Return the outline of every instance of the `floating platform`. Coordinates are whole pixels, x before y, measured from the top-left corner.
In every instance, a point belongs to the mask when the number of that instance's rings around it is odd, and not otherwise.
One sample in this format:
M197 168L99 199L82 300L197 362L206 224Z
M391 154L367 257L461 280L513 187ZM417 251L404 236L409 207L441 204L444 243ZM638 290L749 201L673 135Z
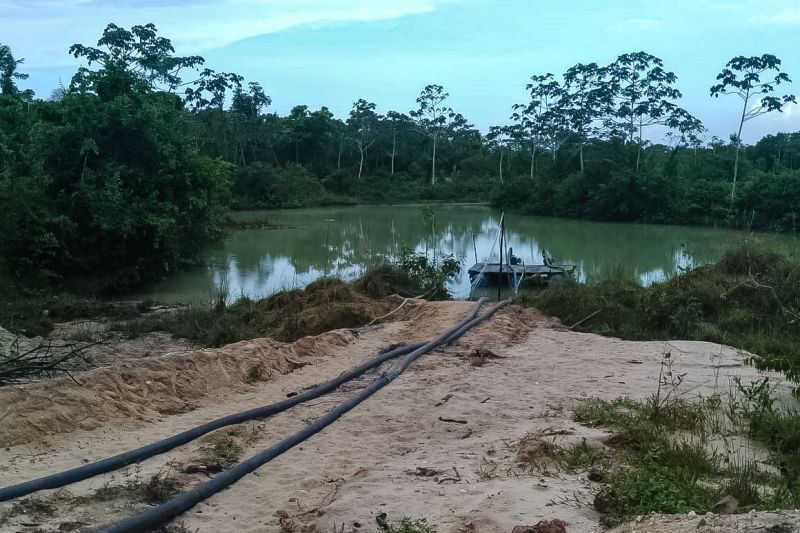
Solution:
M565 280L567 276L572 274L576 266L572 264L554 265L510 265L503 263L501 272L501 263L490 263L480 262L467 269L471 282L482 273L484 279L482 284L495 286L499 284L520 283L520 280L530 280L537 279L541 281L550 281L557 282Z

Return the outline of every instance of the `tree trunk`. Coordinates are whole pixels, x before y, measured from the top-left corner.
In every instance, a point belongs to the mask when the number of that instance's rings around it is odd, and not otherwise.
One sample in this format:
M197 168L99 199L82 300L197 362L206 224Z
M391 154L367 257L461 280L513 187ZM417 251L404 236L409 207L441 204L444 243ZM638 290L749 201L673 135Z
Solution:
M585 175L584 174L584 159L583 142L581 141L579 148L580 171L581 176Z
M364 151L365 150L361 149L359 150L360 154L360 160L359 167L358 178L360 181L361 175L362 177L362 172L364 160Z
M500 182L503 183L503 159L504 153L501 149L500 156L499 175Z
M81 180L80 178L81 183L83 182L88 161L88 150L87 150L84 155L84 160L81 175Z
M749 102L749 89L744 100L743 109L736 139L735 161L734 162L733 180L730 199L730 207L732 210L735 196L738 175L739 155L742 142L741 137Z
M733 205L735 196L737 181L738 174L739 158L740 147L741 143L737 138L737 144L735 152L735 157L733 173L733 181L731 191L730 202L730 206L732 209Z
M344 138L342 135L340 138L340 144L338 153L337 164L337 173L340 173L341 169L341 159L343 147L343 142Z
M436 160L437 138L436 134L433 137L432 167L431 180L431 185L436 185Z
M393 134L392 152L391 155L391 175L394 175L394 166L396 151L396 130Z
M635 173L638 174L639 172L641 154L642 150L641 148L641 144L639 144L637 150L637 156L635 169Z
M535 146L531 153L530 177L532 181L533 180L535 175L535 163L536 149Z
M639 132L637 147L637 156L636 163L635 172L638 176L640 165L641 156L642 148L642 121L640 117Z

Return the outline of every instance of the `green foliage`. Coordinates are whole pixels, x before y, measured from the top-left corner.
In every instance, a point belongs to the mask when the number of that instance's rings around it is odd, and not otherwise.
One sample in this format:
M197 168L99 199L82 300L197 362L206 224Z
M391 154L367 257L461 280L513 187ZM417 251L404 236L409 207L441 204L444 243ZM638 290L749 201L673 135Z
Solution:
M461 272L461 263L451 255L446 255L439 258L431 257L426 253L417 252L404 248L398 261L398 268L406 274L415 288L421 292L417 295L422 295L430 299L445 299L449 296L445 285Z
M49 101L33 99L33 93L17 90L20 62L6 45L0 47L0 268L15 279L99 291L119 291L164 277L197 260L201 250L221 237L227 208L289 208L359 201L384 202L419 200L479 201L491 198L492 204L535 214L619 221L731 225L796 232L800 177L793 154L800 152L795 133L768 137L751 149L713 139L705 148L695 134L701 126L678 105L677 79L657 57L641 52L620 55L611 65L577 64L559 78L551 74L531 77L529 102L514 107L513 126L495 128L486 137L447 105L449 95L441 85L429 84L421 92L414 112L378 114L376 105L360 98L347 122L336 118L327 107L314 110L298 104L285 117L266 111L272 101L258 82L245 83L241 75L204 68L179 98L173 91L183 84L182 71L202 68L203 57L176 55L171 43L151 24L123 28L110 23L94 47L75 43L69 53L85 61L68 89L60 88ZM645 143L640 129L654 124L671 128L670 146ZM720 94L739 83L736 73L758 63L739 58L721 84ZM730 169L737 167L741 152L743 177L731 203ZM772 56L756 58L773 71L781 62ZM407 268L425 270L419 260L408 257ZM769 100L763 110L779 110L783 102ZM770 84L789 80L782 72Z
M782 465L791 458L775 455L769 460L781 473L759 467L759 462L742 459L738 456L724 457L706 444L708 436L727 439L729 428L722 434L709 422L718 418L723 406L718 398L701 398L691 401L673 398L656 409L653 398L640 403L624 397L609 401L591 398L575 408L575 419L583 424L610 428L614 434L605 442L615 451L600 464L603 471L602 477L607 484L595 500L595 507L615 519L657 512L666 513L707 512L724 496L733 496L743 508L790 508L796 504L798 496L796 482ZM584 466L596 467L597 461ZM731 408L740 409L735 402ZM580 460L584 456L573 453Z
M397 520L387 521L384 513L380 513L377 520L380 531L384 533L436 533L436 528L428 523L426 519L419 519L408 517L403 517Z
M181 101L175 95L157 90L158 84L175 85L179 68L196 64L199 58L175 58L169 41L157 36L153 25L134 27L130 32L110 24L96 49L73 45L73 53L99 65L98 71L80 70L72 89L59 100L26 102L16 95L0 99L0 149L11 148L14 156L0 167L0 246L7 270L19 279L41 278L52 283L61 281L93 290L118 290L156 279L195 260L201 248L220 237L229 198L230 165L199 152Z

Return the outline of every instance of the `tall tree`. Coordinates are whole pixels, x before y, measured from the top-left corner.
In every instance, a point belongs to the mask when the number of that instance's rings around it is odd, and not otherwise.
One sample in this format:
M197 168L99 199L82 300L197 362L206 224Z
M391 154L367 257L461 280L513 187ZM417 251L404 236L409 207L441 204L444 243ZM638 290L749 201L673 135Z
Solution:
M378 131L379 118L375 111L376 104L359 98L353 105L347 123L351 131L351 136L359 154L359 163L358 178L360 181L363 171L366 151L376 142Z
M456 115L452 109L444 104L449 95L441 85L431 84L424 88L417 99L419 108L409 113L417 121L418 130L432 139L431 185L436 185L436 168L437 146L441 138Z
M610 92L607 85L603 83L603 70L595 63L578 64L568 69L564 75L564 95L560 102L559 109L566 119L567 125L577 140L581 175L585 174L584 147L590 135L596 132L596 121L608 110Z
M638 174L644 142L644 129L653 126L661 126L678 130L683 134L703 129L700 121L673 102L683 96L675 86L678 77L672 72L665 70L661 59L645 52L622 54L610 65L604 69L608 86L611 92L608 96L611 105L604 119L604 126L612 136L622 137L637 147L635 169Z
M486 140L489 141L490 145L498 151L500 155L499 162L499 181L504 183L503 167L504 169L504 158L507 151L510 151L514 139L512 134L514 130L513 126L491 126L486 136ZM505 165L509 165L507 161Z
M260 136L258 128L260 122L259 118L264 108L270 105L271 99L258 82L249 82L247 92L240 86L236 87L233 96L230 109L234 129L233 136L235 140L235 161L240 162L242 166L246 168L248 158L245 154L246 150L252 152L251 145L258 142Z
M249 119L255 118L259 116L264 108L268 107L272 101L270 97L266 94L262 86L257 82L250 82L246 93L240 85L235 88L231 105L231 111L240 114Z
M24 62L24 59L15 59L9 46L0 43L0 94L6 95L10 95L18 93L18 89L15 80L22 80L27 79L29 75L18 71L18 67Z
M567 128L565 115L560 108L565 97L565 91L551 73L543 75L533 75L526 87L530 95L530 101L525 104L514 105L514 112L511 117L517 124L515 137L520 137L529 148L531 158L530 165L530 178L534 177L536 165L536 156L539 148L549 149L554 162L559 148L568 137L565 133Z
M234 95L239 94L241 100L243 77L235 73L219 72L206 68L200 74L199 78L193 82L192 87L188 87L185 91L184 99L188 108L194 111L207 111L212 110L223 111L228 92L231 91ZM268 105L268 102L262 101L262 105Z
M733 138L735 149L733 177L730 200L732 206L736 190L739 166L739 157L742 144L741 137L745 122L773 111L782 112L784 104L796 103L795 95L787 94L779 97L772 94L780 84L792 82L788 74L780 70L781 60L774 55L766 54L752 57L737 56L731 59L717 76L718 84L711 87L710 92L713 97L724 95L737 95L742 101L742 108L737 132Z
M390 111L386 114L385 121L389 127L385 128L391 133L390 170L391 175L394 175L395 171L395 161L398 150L398 134L402 134L406 130L412 125L412 120L405 114L394 111Z
M76 43L69 48L69 53L76 58L85 58L89 66L95 63L100 67L94 71L82 66L73 78L72 87L81 90L90 90L106 100L131 92L144 93L156 89L174 90L181 82L179 74L182 69L199 67L205 60L199 56L176 57L170 39L158 36L156 27L151 24L133 26L130 30L111 24L106 27L95 48Z

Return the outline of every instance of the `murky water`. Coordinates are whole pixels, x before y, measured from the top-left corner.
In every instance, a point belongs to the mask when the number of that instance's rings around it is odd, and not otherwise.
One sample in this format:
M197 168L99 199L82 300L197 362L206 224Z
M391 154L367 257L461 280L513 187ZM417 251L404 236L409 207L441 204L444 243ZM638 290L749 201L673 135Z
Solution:
M351 279L382 259L395 257L403 246L423 251L451 254L462 260L463 275L449 287L460 299L469 296L470 285L466 270L478 259L482 261L491 256L497 261L499 247L496 243L501 212L482 206L468 205L434 206L435 228L426 227L422 205L370 206L273 211L266 214L270 223L287 229L253 229L232 231L221 247L208 250L205 255L206 266L180 273L150 288L143 294L165 302L185 301L207 298L223 283L228 282L232 299L242 294L260 297L282 289L300 287L327 273ZM578 279L593 281L619 275L633 276L643 284L661 281L685 268L716 260L727 248L747 237L741 232L709 228L631 224L617 224L506 214L506 237L515 254L527 264L541 263L543 249L557 261L575 262ZM791 236L762 236L780 246L794 243ZM246 219L250 214L241 212L238 217Z

